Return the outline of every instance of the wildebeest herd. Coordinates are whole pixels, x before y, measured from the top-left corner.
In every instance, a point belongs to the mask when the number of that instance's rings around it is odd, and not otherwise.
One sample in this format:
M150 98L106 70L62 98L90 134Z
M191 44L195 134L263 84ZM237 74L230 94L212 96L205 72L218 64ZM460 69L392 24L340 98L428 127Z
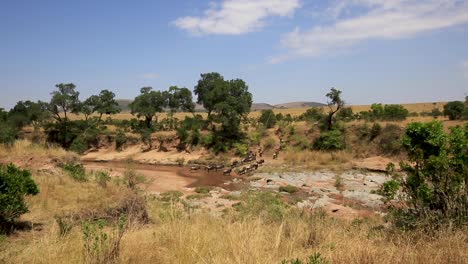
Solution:
M263 156L264 150L261 146L256 153L252 150L248 150L246 154L242 159L233 161L230 166L220 165L194 165L190 167L190 171L195 171L203 169L208 172L215 171L223 170L223 175L231 175L234 171L238 175L242 175L250 173L256 170L265 163L264 159L257 159L257 155L260 158ZM276 133L279 137L280 143L280 147L276 148L273 154L273 159L277 159L281 150L283 150L285 142L282 137L281 133Z

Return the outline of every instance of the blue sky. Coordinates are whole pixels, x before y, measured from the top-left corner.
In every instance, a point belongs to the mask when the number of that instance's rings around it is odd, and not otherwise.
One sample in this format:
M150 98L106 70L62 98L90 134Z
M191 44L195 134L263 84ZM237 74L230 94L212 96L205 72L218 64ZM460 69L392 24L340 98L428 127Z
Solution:
M0 107L9 108L20 100L48 100L55 84L73 82L81 93L81 100L106 88L114 91L119 99L134 99L142 86L151 86L156 89L166 89L173 84L193 89L201 73L216 71L228 78L241 78L247 82L256 102L278 103L292 101L325 101L324 95L332 86L341 89L345 100L351 104L424 102L462 100L468 92L468 1L452 0L344 0L340 1L298 0L244 0L110 1L17 0L2 2L0 12Z

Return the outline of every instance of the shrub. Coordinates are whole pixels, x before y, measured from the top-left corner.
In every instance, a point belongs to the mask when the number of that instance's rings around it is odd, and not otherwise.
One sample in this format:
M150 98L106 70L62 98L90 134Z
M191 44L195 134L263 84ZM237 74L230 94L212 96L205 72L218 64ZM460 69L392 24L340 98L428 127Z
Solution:
M79 154L83 154L88 148L88 146L84 137L85 136L77 136L73 141L70 147L70 150Z
M183 196L183 193L179 191L169 191L160 194L160 200L166 202L175 202L179 201L181 196Z
M400 185L398 181L394 179L391 180L387 181L386 181L377 192L379 194L383 196L384 196L385 201L389 201L395 198L395 197L397 193L400 188Z
M382 128L380 124L378 123L373 123L373 124L370 130L369 138L371 141L373 140L381 134Z
M321 133L319 137L314 140L313 144L313 148L319 150L341 150L345 148L345 139L344 135L341 131L337 130L333 130L329 131L326 131Z
M211 187L196 187L195 190L195 192L201 194L205 194L209 193L212 189Z
M281 221L288 211L289 206L281 200L281 196L277 193L260 191L252 191L254 190L243 193L241 196L241 202L233 207L238 212L240 217L247 218L253 217L251 218L261 217L267 221Z
M387 124L383 130L382 130L380 139L378 144L380 149L383 154L394 155L396 155L400 153L401 149L401 143L400 139L402 134L402 130L399 126L391 124Z
M383 119L386 120L392 121L405 120L407 116L408 118L409 113L410 112L401 105L391 104L389 105L385 105L383 111Z
M28 210L27 206L23 198L28 195L35 195L39 193L38 187L33 180L30 171L21 169L12 164L8 165L0 165L0 226L8 222L12 222L22 214L26 213Z
M73 179L80 182L84 182L88 180L85 170L84 166L82 164L76 163L65 163L67 164L63 165L63 170Z
M444 110L443 112L444 116L448 116L449 120L456 120L461 119L465 107L462 101L452 101L452 102L448 102L445 106L444 104Z
M248 146L246 144L242 143L234 143L235 154L242 157L246 155L248 150Z
M13 145L17 137L17 130L6 122L0 121L0 144L5 144L9 146Z
M297 134L290 137L291 145L300 149L300 150L304 150L310 147L310 144L307 138L304 136Z
M348 122L354 120L354 114L352 108L348 107L344 107L346 108L342 108L336 115L336 118L339 120L344 120L342 121Z
M306 262L304 262L299 259L288 260L284 260L280 263L283 264L325 264L329 263L325 260L323 258L319 252L316 253L310 256Z
M283 192L290 193L290 194L298 192L299 190L296 186L288 185L287 186L283 186L279 187L279 192Z
M107 187L107 183L111 180L111 178L108 172L104 171L99 171L95 173L95 177L96 181L100 186L104 188Z
M275 140L272 138L267 138L264 143L263 146L263 147L265 150L269 150L274 148L276 144Z
M397 225L403 224L407 227L413 227L426 223L425 227L438 227L444 224L456 227L466 225L468 218L467 166L468 154L468 124L463 128L459 126L451 128L449 134L445 133L441 122L435 121L428 123L412 123L408 124L403 140L403 146L408 155L409 163L401 162L400 166L407 176L405 181L400 181L409 208L396 213L394 220Z
M303 121L313 122L320 121L326 119L326 115L323 112L321 108L317 108L313 107L314 108L309 108L306 112L299 116L299 119Z
M119 130L118 131L115 138L116 148L117 151L121 151L123 146L127 143L127 138L124 132L125 131Z
M275 126L277 119L276 121L276 116L272 110L262 110L261 113L261 115L259 119L259 122L265 126L267 128L272 128Z

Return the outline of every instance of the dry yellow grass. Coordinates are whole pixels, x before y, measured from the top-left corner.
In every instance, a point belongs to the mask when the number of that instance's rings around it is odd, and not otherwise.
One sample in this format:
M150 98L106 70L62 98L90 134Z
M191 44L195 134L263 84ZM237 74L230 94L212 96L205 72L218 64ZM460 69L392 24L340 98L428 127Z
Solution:
M195 212L173 204L167 206L156 200L146 199L152 223L144 226L134 226L124 234L120 248L119 263L280 263L284 260L299 258L304 259L313 254L320 253L323 259L330 263L468 263L468 230L438 232L431 234L420 232L393 232L383 226L383 220L377 216L350 222L329 217L320 213L312 214L305 212L292 211L279 221L271 221L259 216L240 218L235 213L228 213L223 217L216 216L207 211ZM33 177L39 186L40 194L27 199L30 210L20 220L33 222L33 230L18 231L15 235L0 238L0 263L84 263L83 235L79 225L74 227L69 234L60 237L54 217L57 214L78 212L84 209L102 209L111 206L120 198L126 195L127 190L121 185L111 184L105 189L93 182L77 183L58 169L52 168L47 171L37 171L33 168ZM298 155L283 153L285 160L292 163L298 163L314 161L314 165L334 161L345 162L349 159L347 152L339 152L332 158L329 153L309 152ZM48 150L20 142L12 149L0 149L2 156L6 150L12 159L25 157L29 152L49 157L69 155L57 149Z

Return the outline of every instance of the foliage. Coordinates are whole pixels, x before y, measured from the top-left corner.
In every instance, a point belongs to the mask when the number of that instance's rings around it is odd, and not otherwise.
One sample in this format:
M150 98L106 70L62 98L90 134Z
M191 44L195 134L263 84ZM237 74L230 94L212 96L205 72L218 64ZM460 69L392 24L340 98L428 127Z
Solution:
M132 114L136 115L139 118L143 116L146 127L149 128L151 127L151 123L156 114L163 111L164 107L167 105L166 96L160 91L155 91L150 87L144 87L140 89L140 93L129 106Z
M195 110L195 104L193 103L192 94L190 90L184 87L180 88L176 86L170 86L168 92L167 91L168 102L168 106L171 111L171 113L175 112L180 109L181 110L185 112L188 112L193 113Z
M346 147L344 134L341 131L337 130L333 130L329 131L326 131L321 133L319 137L314 140L313 144L313 148L317 150L341 150L345 148Z
M94 174L96 182L102 187L104 188L107 187L108 182L112 179L107 171L97 171L99 172L95 172Z
M86 140L84 136L81 135L75 138L70 146L70 150L79 154L83 154L88 148L88 146Z
M212 189L211 187L196 187L195 190L195 192L201 194L205 194L209 193Z
M4 144L9 146L13 145L13 144L17 138L18 132L17 128L16 128L6 121L0 120L0 144Z
M21 128L26 125L32 125L36 129L46 121L50 116L48 110L48 104L40 101L36 102L29 101L20 101L9 111L8 115L8 119L12 125L17 128Z
M371 105L371 109L367 112L361 112L361 117L367 120L376 121L374 120L395 121L404 120L409 116L409 111L402 106L397 104L383 105L380 103L375 103Z
M118 130L115 137L116 149L117 151L121 151L123 147L127 142L127 138L124 131L120 130Z
M468 156L468 124L463 128L459 126L451 128L449 133L445 133L441 122L435 121L428 123L412 123L408 124L403 140L403 146L408 155L409 163L401 162L400 166L407 176L405 181L400 182L410 208L402 212L395 220L396 224L404 224L413 227L419 224L426 223L433 227L448 224L454 226L463 226L468 220L467 160Z
M25 196L30 195L35 195L39 193L39 189L32 178L30 171L21 169L12 164L7 165L0 165L0 225L2 226L7 222L12 222L22 214L26 213L28 210L27 206L24 200Z
M324 120L326 117L326 116L323 112L322 108L313 107L308 109L305 112L299 116L299 120L311 122L315 122Z
M261 115L259 119L259 122L265 126L267 128L273 128L276 124L277 119L275 114L274 113L271 109L267 110L263 110L261 111Z
M88 119L88 116L96 112L99 114L99 120L101 120L103 114L109 114L107 115L116 114L121 111L117 102L114 98L115 98L115 94L108 90L102 90L99 95L92 95L86 100L82 103L81 112L85 114L85 118Z
M234 206L236 212L238 212L240 217L245 218L249 218L262 217L266 221L281 221L287 213L289 208L287 204L281 200L281 196L277 193L272 192L256 191L251 190L246 192L241 195L241 202Z
M107 224L105 220L99 219L96 221L87 221L82 224L81 228L83 236L84 245L83 246L83 252L85 263L94 263L98 264L111 263L118 263L120 242L126 228L127 216L121 216L117 226L117 230L106 231L105 227Z
M402 129L398 126L393 124L388 124L383 128L381 134L379 142L378 140L378 145L382 153L390 155L396 155L400 153L401 149L401 143L400 141L402 133Z
M78 163L67 163L62 166L63 170L73 179L79 182L84 182L88 180L85 169L83 165Z
M67 121L68 119L67 113L78 113L80 109L79 92L75 90L76 86L72 83L66 84L61 83L56 85L57 90L51 93L52 97L49 106L49 110L53 115L56 120L60 122ZM60 117L62 112L65 118Z
M290 194L298 192L299 190L296 186L288 185L286 186L280 186L279 188L279 192L283 192L290 193Z
M242 80L238 79L227 81L218 73L207 73L202 75L194 90L198 97L197 102L202 104L208 112L208 121L220 124L220 127L213 126L213 135L214 139L212 147L215 152L224 151L232 147L232 144L242 138L242 134L240 128L240 123L242 118L246 118L250 110L252 103L252 95L248 90L247 84Z
M329 108L326 125L327 123L327 130L331 131L333 127L333 123L334 115L338 112L344 107L345 103L342 99L341 96L342 91L338 90L334 88L331 88L330 92L326 94L326 97L328 97L327 105Z
M380 189L379 189L377 193L383 196L384 196L385 201L389 201L394 199L395 198L397 194L399 189L400 189L400 185L398 181L394 179L384 182Z
M233 144L235 150L235 154L241 157L243 157L247 154L248 150L248 148L247 144L240 142L238 142Z
M299 259L287 260L289 261L284 260L280 263L283 264L321 264L325 264L329 263L327 261L323 259L322 255L318 252L310 256L309 257L307 261L308 262L304 262Z
M352 108L348 107L344 107L338 112L337 112L336 117L339 121L340 120L348 122L354 120L354 114Z
M448 102L448 103L444 105L444 110L443 112L444 116L448 116L449 120L456 120L461 119L465 106L463 102L459 101L451 101L453 102Z

